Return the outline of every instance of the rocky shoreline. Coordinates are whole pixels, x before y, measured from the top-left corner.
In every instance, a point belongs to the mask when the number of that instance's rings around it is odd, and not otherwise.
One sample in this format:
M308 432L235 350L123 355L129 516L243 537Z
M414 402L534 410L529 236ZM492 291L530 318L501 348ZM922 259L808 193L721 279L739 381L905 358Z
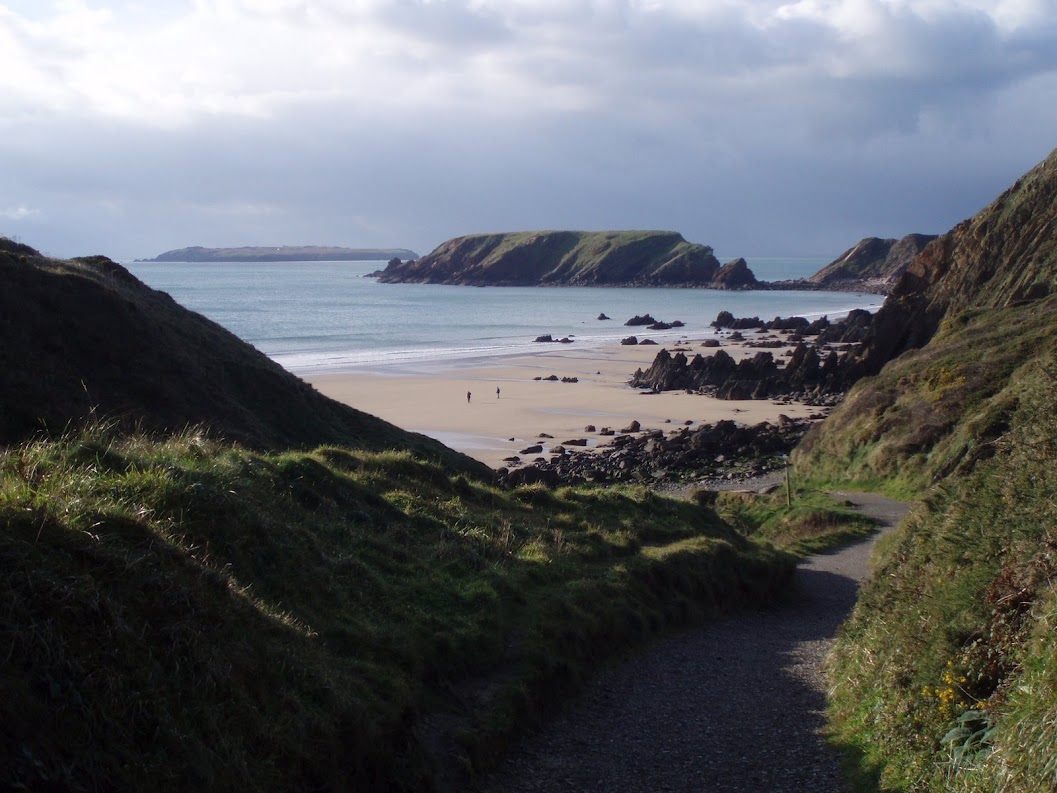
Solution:
M721 340L709 339L701 344L714 352L688 359L686 347L660 350L648 370L638 369L628 382L648 395L674 390L729 400L773 400L775 404L803 404L819 408L807 418L793 419L781 413L777 421L746 425L733 420L696 424L690 419L678 428L642 431L637 421L619 430L588 425L583 432L613 439L603 446L585 437L570 439L551 447L547 458L542 443L532 444L503 461L508 465L498 470L499 481L512 485L540 483L550 487L573 483L639 482L661 490L685 488L689 483L704 488L755 481L786 466L787 456L813 424L826 416L863 372L855 350L870 331L874 316L865 310L855 310L839 321L792 317L763 321L757 317L737 318L724 310L711 325L729 341L736 341L748 347L764 349L738 361L723 349ZM653 317L637 317L627 324L643 324ZM777 358L771 350L786 349Z
M551 448L551 458L537 456L526 464L519 455L507 459L509 466L498 471L498 479L511 486L540 483L552 488L566 484L623 482L646 484L657 489L667 490L693 484L709 489L720 483L729 484L754 480L785 467L788 454L808 429L826 414L822 411L805 419L793 419L781 414L777 422L762 422L749 426L730 420L677 428L667 432L658 429L640 432L634 423L617 434L607 428L585 428L591 432L614 437L609 444L590 449L586 438L571 439ZM523 454L539 454L544 450L541 444L524 449Z

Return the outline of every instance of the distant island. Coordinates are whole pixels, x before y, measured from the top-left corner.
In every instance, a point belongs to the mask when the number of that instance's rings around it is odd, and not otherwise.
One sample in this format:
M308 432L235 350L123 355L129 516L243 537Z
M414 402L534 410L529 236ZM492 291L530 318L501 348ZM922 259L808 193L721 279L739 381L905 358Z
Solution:
M670 231L532 231L469 235L449 240L417 261L392 260L376 277L383 283L427 283L484 286L489 285L517 286L538 285L565 286L686 286L720 288L753 288L757 282L741 259L721 266L709 246L686 241L679 233Z
M468 235L450 239L419 260L392 258L385 269L372 274L382 283L422 283L479 286L616 286L689 287L719 289L779 289L890 292L913 258L936 236L913 233L901 239L865 238L808 279L769 282L758 281L743 257L721 265L710 246L688 242L675 231L535 231Z
M354 248L331 246L283 246L279 247L251 246L232 248L206 248L199 245L165 252L151 259L137 259L138 262L271 262L294 261L387 261L396 258L418 259L418 255L413 250L398 248Z

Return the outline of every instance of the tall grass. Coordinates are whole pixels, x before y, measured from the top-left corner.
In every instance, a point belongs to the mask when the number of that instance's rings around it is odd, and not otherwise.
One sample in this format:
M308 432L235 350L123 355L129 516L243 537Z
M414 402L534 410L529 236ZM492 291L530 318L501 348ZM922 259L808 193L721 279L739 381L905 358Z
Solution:
M706 507L657 497L644 489L502 489L401 453L376 453L326 446L311 452L264 454L218 443L193 430L166 441L97 426L64 439L15 447L0 454L0 590L0 776L5 787L78 789L429 790L440 778L465 780L490 763L508 740L546 715L606 660L667 629L773 599L784 591L793 572L790 558L749 543Z
M1057 790L1057 679L1055 675L1057 584L1057 380L1051 365L1034 364L1021 372L1019 399L1005 434L994 442L991 456L978 462L971 471L934 486L885 549L877 575L865 589L852 618L838 642L831 669L834 692L833 716L839 742L846 748L863 789L891 790L1038 791Z

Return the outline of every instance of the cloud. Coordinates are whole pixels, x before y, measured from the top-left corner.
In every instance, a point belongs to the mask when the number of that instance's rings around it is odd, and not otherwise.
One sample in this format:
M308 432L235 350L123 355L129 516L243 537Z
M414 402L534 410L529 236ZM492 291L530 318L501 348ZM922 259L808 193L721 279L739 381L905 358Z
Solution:
M28 208L24 206L19 206L14 208L0 209L0 218L4 218L9 220L20 221L40 214L40 210Z
M551 0L257 0L0 2L0 164L9 194L44 211L35 222L71 254L114 246L114 254L142 256L189 244L329 242L429 248L451 235L486 229L546 227L669 227L729 253L838 253L860 236L942 230L977 208L1053 147L1057 77L1057 11L1048 0Z

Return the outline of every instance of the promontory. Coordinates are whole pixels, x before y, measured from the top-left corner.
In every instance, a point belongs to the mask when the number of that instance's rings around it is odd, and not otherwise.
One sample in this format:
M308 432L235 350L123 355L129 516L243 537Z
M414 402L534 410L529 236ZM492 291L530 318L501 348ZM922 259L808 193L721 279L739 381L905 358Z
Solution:
M395 258L417 258L417 254L409 249L397 248L356 248L308 245L271 247L265 246L249 246L230 248L210 248L195 246L167 251L154 258L138 261L165 262L269 262L292 261L385 261Z
M518 286L535 285L570 286L686 286L720 288L751 288L757 283L750 270L742 266L723 269L708 245L687 242L679 233L670 231L532 231L469 235L447 241L417 261L392 261L377 277L384 283L410 282L481 286L486 285Z

